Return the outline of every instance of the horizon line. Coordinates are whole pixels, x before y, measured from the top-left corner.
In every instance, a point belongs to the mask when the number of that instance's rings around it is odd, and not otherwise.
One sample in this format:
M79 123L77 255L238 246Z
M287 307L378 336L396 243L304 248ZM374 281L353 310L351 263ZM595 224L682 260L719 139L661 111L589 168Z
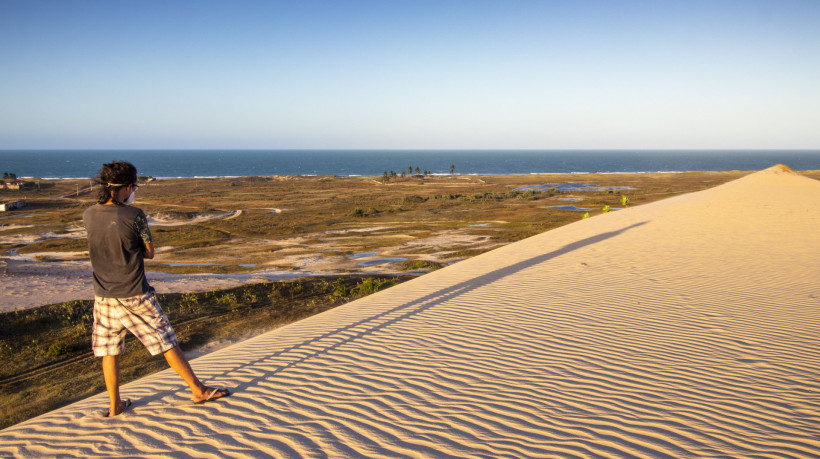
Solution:
M781 151L808 152L820 152L820 147L808 148L787 148L783 147L773 148L242 148L226 147L190 148L192 147L178 148L163 147L141 148L136 147L116 148L0 148L0 152L19 151L58 151L75 152L88 151L92 152L117 151L260 151L337 151L341 152L364 151L445 151L461 152L478 151L531 151L536 152L540 151L547 152L570 151L584 152L605 151L645 151L678 152L717 151L734 152L749 151L758 152Z

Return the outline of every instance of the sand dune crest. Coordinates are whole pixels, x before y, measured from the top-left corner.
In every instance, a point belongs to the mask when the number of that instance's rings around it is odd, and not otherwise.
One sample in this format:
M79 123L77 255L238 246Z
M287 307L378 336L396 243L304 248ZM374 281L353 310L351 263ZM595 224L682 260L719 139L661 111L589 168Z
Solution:
M1 431L0 456L75 456L315 457L817 457L820 452L820 248L816 236L820 223L820 184L779 165L712 189L606 214L578 222L481 255L338 308L197 359L192 364L204 379L236 388L231 399L201 406L191 405L176 375L166 371L125 386L122 392L137 403L126 416L106 420L93 413L107 404L104 393Z
M776 172L789 173L797 175L797 173L793 170L787 166L783 164L778 164L766 170L766 171L771 172Z

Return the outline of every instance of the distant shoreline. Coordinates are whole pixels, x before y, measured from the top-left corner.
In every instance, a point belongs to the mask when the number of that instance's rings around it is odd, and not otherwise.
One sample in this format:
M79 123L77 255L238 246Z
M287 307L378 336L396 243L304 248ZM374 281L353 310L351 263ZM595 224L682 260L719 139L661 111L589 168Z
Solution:
M134 163L142 175L166 178L233 178L257 176L302 176L377 177L386 172L441 175L512 175L586 173L655 173L697 171L711 172L734 171L757 171L775 164L787 164L795 171L820 170L820 150L514 150L289 150L155 150L0 150L0 162L5 170L21 177L83 179L94 176L101 164L116 159L124 159Z
M637 175L660 174L677 174L707 172L742 172L751 173L757 170L729 169L731 170L680 170L658 171L616 172L541 172L519 173L483 173L457 174L434 173L428 175L435 177L472 177L491 176L489 177L548 175ZM348 175L328 174L272 174L274 175L203 176L151 177L155 180L197 180L220 179L264 178L285 177L322 177L345 178L377 178L381 176L353 174ZM94 177L18 177L19 179L57 181L64 180L90 180ZM813 172L820 171L819 169L792 169L799 172Z
M737 170L705 171L693 170L691 171L650 171L628 172L549 172L543 173L539 172L523 173L490 173L454 174L435 173L427 175L435 177L448 177L453 176L457 177L504 176L560 175L609 175L632 174L678 174L690 172L754 172L754 170ZM381 176L353 174L348 175L328 174L276 174L272 175L253 175L197 176L187 177L183 176L171 177L151 177L155 180L187 180L228 179L237 179L258 177L262 178L285 177L322 177L345 178L379 178ZM19 179L56 181L61 180L90 180L94 177L18 177Z

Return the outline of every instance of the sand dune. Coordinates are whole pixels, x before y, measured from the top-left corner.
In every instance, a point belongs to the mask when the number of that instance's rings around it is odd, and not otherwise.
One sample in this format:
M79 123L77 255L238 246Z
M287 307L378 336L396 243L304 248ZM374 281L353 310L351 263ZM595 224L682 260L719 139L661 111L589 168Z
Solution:
M235 388L233 398L201 406L190 404L177 376L168 370L125 386L122 393L136 402L132 410L115 419L103 419L97 412L108 407L105 393L0 431L0 456L389 457L816 457L820 454L820 292L820 183L776 167L712 189L594 217L492 251L325 313L194 360L192 365L205 380Z

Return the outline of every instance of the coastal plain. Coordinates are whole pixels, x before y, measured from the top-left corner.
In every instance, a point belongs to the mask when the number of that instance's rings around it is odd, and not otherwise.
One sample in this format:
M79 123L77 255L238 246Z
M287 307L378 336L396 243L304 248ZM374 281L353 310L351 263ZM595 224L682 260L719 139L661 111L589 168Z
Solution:
M627 196L631 207L676 195L709 188L743 176L747 171L649 174L553 174L498 176L445 176L367 177L291 176L142 180L135 204L146 211L157 249L156 259L146 262L150 280L158 291L172 293L227 288L255 281L288 279L312 275L424 273L580 219L587 208L593 217L605 207L622 208L621 196ZM0 214L0 267L4 279L0 287L0 312L92 297L90 274L81 212L96 201L96 191L88 180L34 180L37 185L25 190L0 190L0 201L26 200L26 208ZM569 184L593 185L588 187L562 187Z
M98 413L108 400L103 393L0 431L0 454L9 456L318 457L672 457L818 457L820 422L820 305L817 276L820 269L816 228L820 227L820 182L779 166L686 193L581 220L510 243L191 361L204 379L234 389L233 397L201 406L188 402L183 384L169 369L125 385L121 391L135 403L126 414L109 420Z

